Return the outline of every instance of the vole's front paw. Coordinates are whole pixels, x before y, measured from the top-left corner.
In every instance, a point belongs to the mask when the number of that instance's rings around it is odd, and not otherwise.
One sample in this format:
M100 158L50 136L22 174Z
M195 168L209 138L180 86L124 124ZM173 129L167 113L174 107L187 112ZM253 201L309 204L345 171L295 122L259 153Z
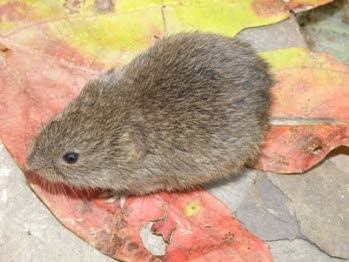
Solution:
M106 190L98 195L98 197L106 199L104 201L104 202L110 204L116 203L114 202L119 199L120 199L120 207L121 209L124 205L126 198L126 194L118 192L119 191L110 190Z

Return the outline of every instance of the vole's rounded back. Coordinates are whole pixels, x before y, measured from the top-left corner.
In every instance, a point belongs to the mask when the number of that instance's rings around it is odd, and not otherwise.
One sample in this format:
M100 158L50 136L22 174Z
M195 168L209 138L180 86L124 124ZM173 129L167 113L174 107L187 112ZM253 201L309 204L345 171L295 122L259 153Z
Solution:
M35 140L27 159L27 166L52 181L62 181L75 186L109 188L122 192L141 194L161 190L170 190L184 189L232 174L242 168L247 161L255 158L268 126L268 111L270 103L270 88L274 84L267 65L247 44L235 39L226 38L215 34L182 33L159 41L151 48L136 58L117 73L110 71L89 82L78 97L59 115L49 122Z

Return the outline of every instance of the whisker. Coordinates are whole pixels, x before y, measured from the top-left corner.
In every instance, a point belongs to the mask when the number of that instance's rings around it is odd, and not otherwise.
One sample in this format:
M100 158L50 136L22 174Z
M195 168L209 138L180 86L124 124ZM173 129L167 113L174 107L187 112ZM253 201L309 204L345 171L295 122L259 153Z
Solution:
M68 197L68 194L66 190L64 185L61 184L61 186L62 192L65 197Z

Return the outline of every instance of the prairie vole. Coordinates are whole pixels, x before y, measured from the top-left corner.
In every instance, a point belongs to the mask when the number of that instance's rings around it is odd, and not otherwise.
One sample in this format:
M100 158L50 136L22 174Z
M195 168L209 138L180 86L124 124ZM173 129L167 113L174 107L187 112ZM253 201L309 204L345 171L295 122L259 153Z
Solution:
M67 183L71 186L110 189L123 194L142 194L162 190L168 191L189 189L197 185L221 178L237 172L248 161L252 160L257 156L268 125L268 111L270 103L270 89L273 83L268 64L261 59L249 45L238 40L213 34L193 33L181 33L158 41L155 45L138 56L129 64L116 73L111 70L88 82L78 97L70 103L66 109L46 124L39 135L34 140L27 158L27 167L51 181Z

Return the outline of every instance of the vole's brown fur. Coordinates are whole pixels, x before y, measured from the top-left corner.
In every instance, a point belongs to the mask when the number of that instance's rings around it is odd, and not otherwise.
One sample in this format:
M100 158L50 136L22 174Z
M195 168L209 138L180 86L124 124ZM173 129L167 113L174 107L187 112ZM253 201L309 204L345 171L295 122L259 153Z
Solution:
M183 33L159 41L151 48L136 58L117 73L110 71L89 82L78 97L60 114L50 121L35 140L27 159L27 166L52 181L61 181L77 187L108 188L122 193L141 194L162 190L182 190L235 173L249 160L255 158L268 126L268 110L270 103L270 88L274 84L267 65L247 44L235 39L226 38L215 34ZM69 164L62 157L69 152L79 153L78 162Z

